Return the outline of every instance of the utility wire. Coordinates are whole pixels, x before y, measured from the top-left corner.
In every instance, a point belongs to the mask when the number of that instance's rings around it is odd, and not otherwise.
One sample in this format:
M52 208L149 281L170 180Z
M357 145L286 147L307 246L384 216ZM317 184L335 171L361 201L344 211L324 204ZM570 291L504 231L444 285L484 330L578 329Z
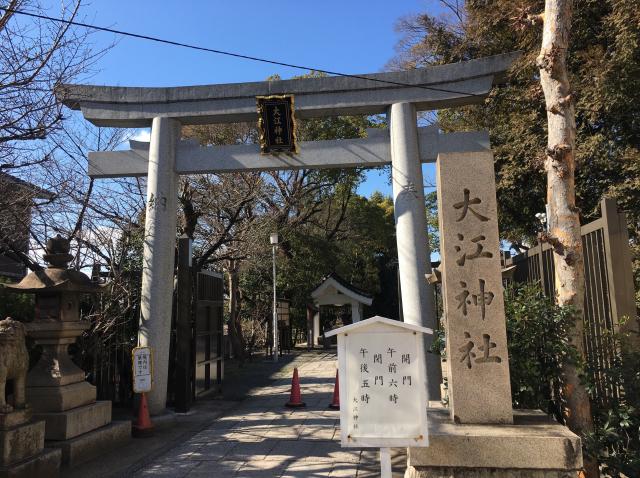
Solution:
M417 88L471 97L486 98L486 94L477 94L430 86L415 84L410 84L388 80L385 80L358 75L349 74L294 64L247 55L169 40L151 36L124 31L50 16L0 6L0 10L7 12L80 27L145 40L201 51L253 61L308 71L315 71L336 76L363 80L409 88ZM586 108L580 110L602 114L602 111ZM621 119L629 117L635 119L635 115L613 115ZM519 98L511 98L511 101L524 104ZM609 114L606 110L603 114Z
M470 97L479 97L484 98L486 94L477 94L423 85L403 83L389 80L385 80L358 75L349 74L294 64L226 51L169 40L161 38L114 29L40 14L0 6L0 10L11 13L27 16L104 32L176 46L243 59L275 65L308 71L315 71L336 76L370 81L397 86L412 88L418 88Z

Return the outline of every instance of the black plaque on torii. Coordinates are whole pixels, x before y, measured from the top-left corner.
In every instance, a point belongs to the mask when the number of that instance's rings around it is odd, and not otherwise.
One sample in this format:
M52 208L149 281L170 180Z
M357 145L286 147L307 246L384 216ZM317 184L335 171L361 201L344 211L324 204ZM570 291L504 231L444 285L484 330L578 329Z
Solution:
M296 132L296 125L294 113L294 99L292 95L273 95L271 96L260 96L256 97L258 114L258 126L261 154L297 153Z

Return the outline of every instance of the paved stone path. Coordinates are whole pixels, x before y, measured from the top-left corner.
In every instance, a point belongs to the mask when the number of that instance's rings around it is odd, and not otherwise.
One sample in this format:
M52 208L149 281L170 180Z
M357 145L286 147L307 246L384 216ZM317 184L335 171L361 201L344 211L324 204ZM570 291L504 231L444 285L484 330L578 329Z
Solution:
M336 369L336 353L311 352L301 354L275 374L270 385L250 390L247 399L187 441L148 464L134 476L141 477L195 477L355 477L359 478L379 476L377 452L373 450L341 449L339 441L339 412L327 408L331 400ZM289 396L293 367L298 367L301 380L302 397L308 407L294 410L283 407Z

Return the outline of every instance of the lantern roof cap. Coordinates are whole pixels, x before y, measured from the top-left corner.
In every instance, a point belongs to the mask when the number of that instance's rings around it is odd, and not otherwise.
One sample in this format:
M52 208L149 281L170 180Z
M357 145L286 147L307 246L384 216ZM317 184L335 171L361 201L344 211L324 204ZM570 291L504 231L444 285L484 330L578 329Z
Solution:
M30 272L18 284L3 284L4 287L15 292L36 293L47 291L60 292L99 293L106 285L94 282L85 274L79 271L71 269L50 268Z
M32 271L17 284L3 284L7 289L17 292L34 293L46 291L65 292L92 293L100 292L104 285L94 282L85 274L79 271L68 268L68 263L74 258L70 253L70 243L68 239L58 236L48 239L45 250L44 259L50 264L49 268Z

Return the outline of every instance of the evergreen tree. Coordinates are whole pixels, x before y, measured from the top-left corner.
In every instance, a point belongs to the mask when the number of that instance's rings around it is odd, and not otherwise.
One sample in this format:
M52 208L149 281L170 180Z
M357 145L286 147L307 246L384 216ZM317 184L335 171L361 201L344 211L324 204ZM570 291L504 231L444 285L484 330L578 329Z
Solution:
M545 192L544 153L547 142L546 109L535 60L539 53L542 29L525 27L527 16L544 10L544 2L539 0L467 0L454 16L436 17L424 14L400 20L398 28L404 35L398 46L398 56L389 63L392 68L410 68L454 62L517 50L523 50L523 56L509 72L507 85L494 90L483 104L438 112L438 120L444 131L488 129L496 160L496 174L501 236L517 246L531 244L541 227L534 214L545 211ZM599 201L604 196L614 197L627 215L636 256L636 276L640 271L638 244L640 237L640 113L636 106L640 101L640 11L635 0L575 0L571 36L568 55L569 81L575 96L576 122L576 198L582 225L599 216Z

